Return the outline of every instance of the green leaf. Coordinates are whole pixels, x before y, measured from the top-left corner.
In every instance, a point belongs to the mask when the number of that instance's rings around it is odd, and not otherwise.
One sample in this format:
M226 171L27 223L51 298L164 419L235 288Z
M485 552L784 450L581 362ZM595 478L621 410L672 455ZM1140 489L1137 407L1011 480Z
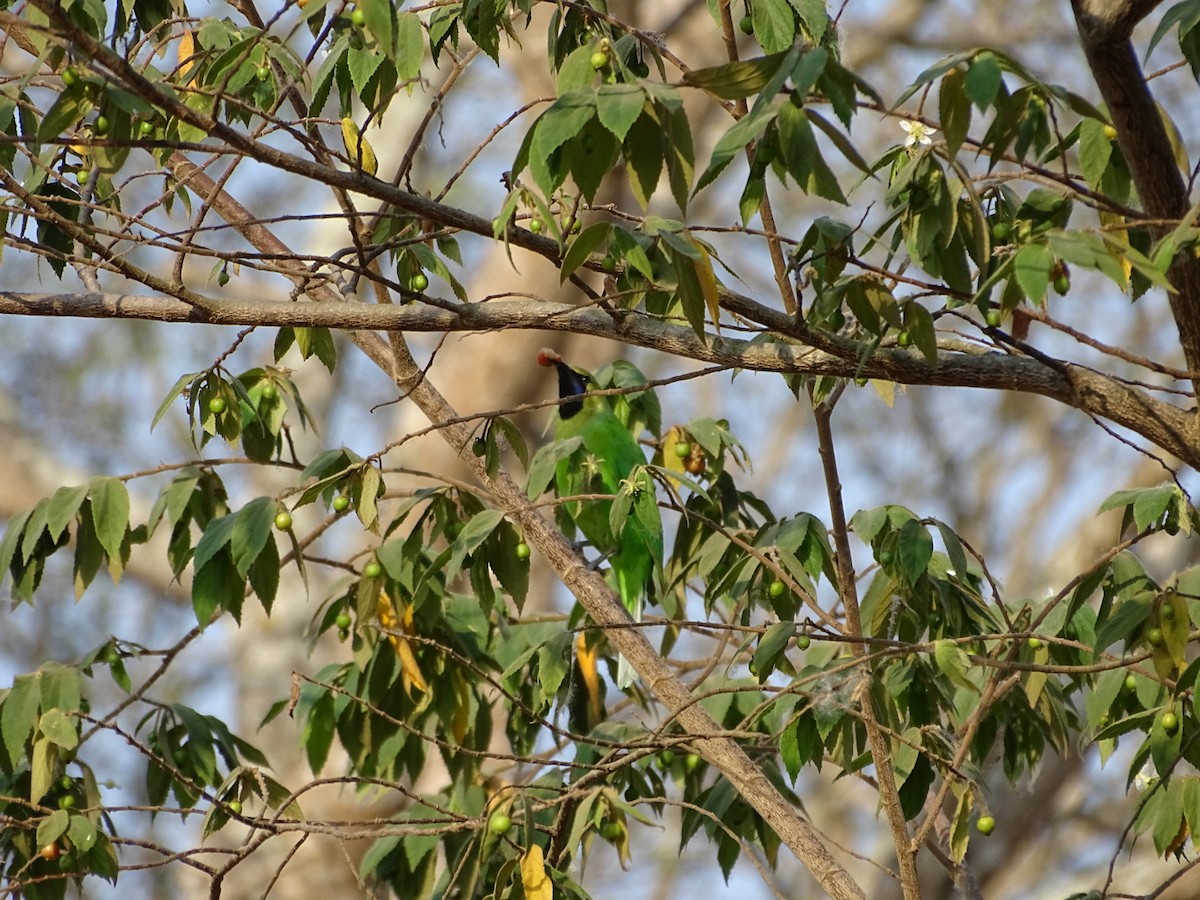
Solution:
M696 194L714 180L728 165L736 155L744 150L746 146L760 137L779 112L779 103L759 107L745 116L732 126L718 141L712 152L709 164L698 180L695 189Z
M32 738L40 701L40 676L36 673L17 675L0 709L0 730L8 759L15 762L25 756L24 747Z
M618 142L624 142L629 130L642 113L646 103L645 93L640 86L631 84L602 85L596 99L596 105L599 121L615 138Z
M992 104L1002 83L1002 69L999 61L993 52L983 51L971 61L970 67L964 79L964 92L982 112Z
M66 809L58 809L42 820L38 825L36 836L36 841L39 848L55 842L68 830L70 814Z
M122 543L128 530L130 507L128 492L123 482L118 479L109 477L96 477L89 483L92 517L97 537L110 560L120 560Z
M957 644L950 640L940 640L935 642L934 649L934 657L939 670L948 677L955 684L976 693L979 691L978 686L967 677L966 673L971 664L969 657Z
M43 713L39 721L39 730L51 741L66 750L71 750L78 746L79 741L78 728L78 720L59 708L50 708Z
M77 486L64 486L57 489L46 509L46 527L50 534L51 539L57 541L70 522L74 519L88 492L88 488L85 484Z
M915 519L904 522L898 533L897 558L901 571L910 585L914 584L925 573L933 553L933 540L923 525Z
M786 50L762 57L693 70L684 73L682 80L683 85L702 89L722 99L737 100L757 95L771 80L789 55ZM786 6L786 0L770 0L777 3L781 2ZM787 17L791 20L791 12L788 8ZM758 9L757 2L754 9L757 15ZM790 39L787 46L791 46Z
M783 51L793 46L796 35L795 19L792 7L787 0L755 0L751 8L755 36L768 53Z
M230 514L210 521L206 527L196 547L193 559L193 567L197 571L205 566L231 539L237 518L236 514Z
M774 670L779 658L795 634L796 628L796 622L780 622L771 626L760 639L753 658L752 667L760 684L764 683Z
M939 114L946 144L947 153L951 160L955 157L969 131L971 120L971 102L966 91L966 74L958 67L947 72L941 83L939 93Z
M462 529L452 546L450 557L446 566L447 573L456 573L461 569L464 558L478 548L492 533L504 518L503 512L495 509L486 509L473 516Z
M581 231L570 243L564 256L560 272L560 284L565 282L579 267L589 259L591 255L600 245L604 243L609 233L611 226L608 222L599 222L591 225Z
M240 623L240 612L245 590L245 579L239 575L228 550L222 550L195 572L192 589L192 600L198 623L203 627L210 623L218 610L228 610Z
M251 567L265 546L270 540L275 517L278 510L278 503L274 498L262 497L253 500L235 515L230 537L232 555L237 574L244 579Z
M319 698L312 705L307 715L302 739L305 746L309 764L314 775L318 775L328 757L335 731L336 720L332 694L323 691Z
M529 464L526 492L527 497L532 500L544 493L553 479L559 462L570 457L582 444L582 437L577 436L563 441L555 441L539 449Z
M646 209L658 183L664 162L663 144L667 136L663 128L655 118L660 112L656 110L642 115L631 127L623 146L623 153L631 189L641 208Z
M1024 247L1017 253L1014 262L1015 277L1021 289L1033 304L1040 305L1044 302L1047 288L1051 280L1051 274L1054 264L1054 257L1046 246L1039 244L1032 244Z
M535 122L530 150L530 165L536 181L546 194L550 194L557 186L548 167L548 161L557 149L580 134L596 114L596 95L579 90L562 96Z

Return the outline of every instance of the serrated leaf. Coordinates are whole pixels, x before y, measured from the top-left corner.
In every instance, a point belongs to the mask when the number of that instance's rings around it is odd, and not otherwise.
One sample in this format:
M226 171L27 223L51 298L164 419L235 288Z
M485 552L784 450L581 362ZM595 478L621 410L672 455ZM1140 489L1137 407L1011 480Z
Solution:
M604 84L595 99L599 121L615 138L618 142L624 142L629 130L642 113L646 102L645 92L638 84Z
M941 83L939 93L939 115L949 158L953 159L961 146L970 128L971 116L971 103L965 89L966 73L957 67L947 72Z
M274 520L278 510L278 502L271 497L260 497L252 501L236 514L230 534L231 551L236 570L239 576L245 578L249 570L271 537Z
M88 492L88 488L85 484L77 486L65 486L58 488L48 504L46 511L46 527L50 534L51 539L57 541L70 522L74 519Z
M97 537L110 560L121 560L121 547L128 529L130 510L130 502L127 490L123 482L116 478L104 477L97 477L90 482L89 487L92 517Z
M770 81L788 56L790 51L780 51L767 56L688 71L684 73L682 80L684 85L704 90L722 99L737 100L757 95ZM791 15L790 8L786 14L790 21Z
M66 750L71 750L78 746L79 739L78 732L78 719L67 715L61 708L50 708L43 713L37 725L41 733L58 746Z
M570 243L564 256L560 272L560 284L565 282L591 255L607 238L611 225L605 221L590 225L581 231Z
M0 709L0 729L8 759L15 761L24 757L24 745L32 739L40 702L40 677L37 673L17 675Z
M897 546L897 559L901 571L910 585L915 583L925 572L933 555L933 541L925 528L918 520L910 520L905 522L899 531Z
M760 684L765 682L774 669L779 656L784 650L795 634L796 628L796 622L779 622L769 628L760 640L754 655L752 665L757 678Z
M1014 257L1014 272L1018 284L1029 300L1036 305L1041 305L1045 299L1047 288L1051 280L1051 274L1054 264L1054 259L1049 249L1041 244L1033 244L1023 247Z

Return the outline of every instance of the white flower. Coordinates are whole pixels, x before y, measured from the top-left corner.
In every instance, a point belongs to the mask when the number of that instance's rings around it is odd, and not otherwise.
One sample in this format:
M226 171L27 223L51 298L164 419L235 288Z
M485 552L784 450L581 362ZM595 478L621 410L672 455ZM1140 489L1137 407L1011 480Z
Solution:
M1134 778L1134 786L1137 791L1143 792L1154 785L1158 780L1156 771L1151 763L1148 761Z
M932 141L932 135L937 130L920 122L912 120L902 120L899 125L908 134L904 146L911 148L920 145L930 145Z

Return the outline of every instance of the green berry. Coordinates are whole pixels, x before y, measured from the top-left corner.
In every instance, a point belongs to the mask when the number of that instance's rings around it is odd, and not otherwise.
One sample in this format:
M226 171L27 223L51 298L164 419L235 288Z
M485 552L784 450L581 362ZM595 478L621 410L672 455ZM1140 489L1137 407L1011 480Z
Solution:
M690 774L697 769L703 760L699 754L695 753L690 753L685 757L684 764L685 771Z
M897 340L897 346L901 348L907 348L911 343L911 336L907 330L901 330L897 335L896 342Z
M1151 627L1146 633L1146 642L1155 647L1161 646L1164 642L1164 636L1162 630L1156 627Z
M658 753L658 762L662 768L667 769L671 767L675 761L675 755L673 751L669 749L664 749Z
M1117 139L1117 130L1111 125L1106 124L1103 129L1105 137L1110 141Z
M67 794L60 797L58 801L58 809L67 810L74 808L76 804L76 799L73 795Z
M598 71L606 67L609 62L609 57L607 53L601 51L597 51L592 54L590 58L590 64L593 69Z
M377 578L381 576L383 571L381 565L376 561L372 561L364 566L363 575L368 578Z
M808 634L803 634L798 637L796 642L797 646L800 650L807 650L811 644L811 639Z
M614 843L620 840L624 834L624 830L618 822L611 820L605 820L601 827L601 834L604 839L610 842Z
M281 511L274 517L274 524L277 529L281 531L289 531L293 525L293 517L286 511Z
M332 507L334 511L340 513L346 511L350 505L350 498L344 495L339 495L332 501Z
M350 14L350 22L356 27L362 27L365 23L366 19L365 12L360 8L356 7Z
M989 309L985 316L985 320L988 326L993 328L1001 326L1002 321L1002 315L1000 310L996 309Z
M831 330L837 331L844 327L846 320L845 315L840 308L832 311L828 317L828 325Z
M518 559L523 561L529 559L531 554L531 550L527 543L521 542L516 545L515 554Z
M488 829L493 833L499 835L505 834L512 828L512 820L506 813L499 812L492 815L488 821Z
M271 75L271 70L269 66L263 65L258 68L256 73L259 80L263 80L264 81L269 79Z
M487 440L481 436L476 438L475 438L472 444L472 452L475 457L483 457L487 451Z
M274 401L278 396L278 388L272 383L268 383L261 389L261 399L268 401Z
M1006 221L1001 220L993 223L991 227L991 234L993 238L998 241L1006 241L1011 237L1013 228L1011 223Z
M754 31L752 17L748 15L743 15L739 21L739 29L746 35L752 35Z
M227 401L222 397L218 396L210 399L208 403L208 410L215 415L219 415L225 411L227 407Z
M883 550L879 552L877 559L881 566L888 566L892 564L894 560L894 553L890 550Z
M768 593L771 598L776 599L782 597L786 590L786 586L781 581L775 580L770 583L768 589Z
M1173 606L1169 604L1164 604L1161 609L1161 613L1160 614L1162 619L1168 621L1174 620L1176 616L1176 612Z
M688 457L691 452L691 446L689 442L683 441L675 442L674 449L676 457L683 459Z
M237 800L233 800L226 804L231 814L236 815L240 815L243 810L243 806L241 802Z
M1124 684L1125 689L1132 691L1136 689L1137 685L1137 681L1136 676L1132 674L1129 674L1125 677Z
M1060 295L1064 295L1068 293L1071 284L1069 276L1065 274L1063 274L1056 277L1053 282L1053 286L1056 292Z
M529 223L529 230L534 233L540 233L544 226L540 218L534 218Z
M1176 714L1168 712L1161 717L1161 724L1163 731L1170 735L1175 733L1178 729L1179 725L1179 720Z
M89 175L89 170L80 168L76 171L73 176L76 183L80 185L83 185L87 183Z
M103 136L107 134L111 126L110 120L105 115L99 115L93 124L93 133L98 136Z
M1027 646L1032 650L1037 650L1043 647L1043 643L1038 637L1030 637L1027 641Z
M348 612L343 612L338 614L335 620L335 625L340 631L349 629L352 623L352 619Z
M428 288L429 282L427 276L423 273L419 272L413 276L410 282L410 289L416 292L421 292Z
M350 635L349 629L340 629L338 632L338 637L339 641L344 642L349 639Z
M995 818L989 815L978 817L976 824L976 829L985 836L989 835L994 831L996 824Z
M69 87L78 83L80 77L78 71L73 67L69 67L64 69L61 76L64 84Z
M154 123L149 120L143 120L139 126L139 131L142 136L147 137L154 133L155 127Z

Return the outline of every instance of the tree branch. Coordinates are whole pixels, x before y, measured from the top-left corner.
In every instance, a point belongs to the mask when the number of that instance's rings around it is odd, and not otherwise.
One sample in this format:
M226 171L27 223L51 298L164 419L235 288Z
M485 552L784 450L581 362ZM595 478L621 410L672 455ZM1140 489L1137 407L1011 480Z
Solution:
M201 309L168 297L92 293L50 294L0 292L0 314L33 316L142 319L203 324L323 327L352 331L385 330L431 332L494 331L514 328L593 335L704 362L755 371L885 380L901 384L977 388L1041 395L1130 430L1200 471L1200 422L1194 414L1094 370L1067 362L1053 367L1033 358L981 350L961 342L944 341L937 366L931 366L915 351L881 348L860 361L861 345L847 338L820 334L821 343L837 352L783 342L797 337L793 318L729 294L724 305L758 321L782 337L778 342L763 343L713 336L702 342L692 329L631 311L613 311L553 302L501 301L444 308L417 304L389 305L347 303L304 268L294 276L298 284L335 302L223 301ZM287 250L277 240L257 234L262 249L281 254Z
M1144 209L1151 218L1171 222L1181 220L1190 206L1185 182L1176 160L1164 121L1142 71L1129 38L1134 26L1157 5L1158 0L1071 0L1088 66L1112 117L1118 141ZM1191 252L1178 252L1167 274L1174 291L1168 295L1188 370L1200 371L1200 263ZM1162 225L1151 230L1159 238L1171 228ZM1200 381L1194 381L1192 385L1200 390Z

